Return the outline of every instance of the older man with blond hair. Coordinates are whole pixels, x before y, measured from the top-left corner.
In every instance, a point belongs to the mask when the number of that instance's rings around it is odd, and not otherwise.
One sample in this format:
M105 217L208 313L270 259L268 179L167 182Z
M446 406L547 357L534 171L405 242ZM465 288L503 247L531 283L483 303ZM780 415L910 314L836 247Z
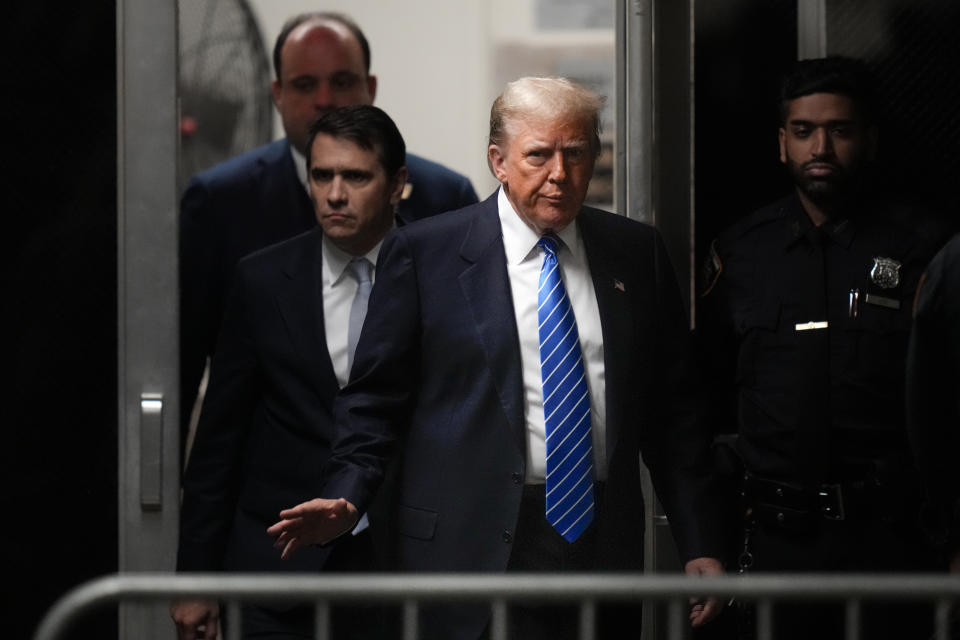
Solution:
M636 571L642 569L644 513L640 476L640 453L649 468L689 574L720 574L708 459L708 441L695 420L689 367L687 318L675 277L659 234L649 226L583 205L599 149L601 99L589 91L563 78L524 78L509 84L492 106L487 160L501 187L485 201L457 212L401 228L386 239L350 382L337 401L337 442L324 470L324 496L280 513L283 520L270 529L285 557L307 544L325 543L350 528L375 495L388 460L400 456L398 556L403 570L490 572ZM482 638L489 623L489 606L456 604L422 610L423 638ZM562 639L576 635L575 612L557 607L512 607L509 616L510 637ZM626 622L639 632L638 608L602 607L597 618L604 638ZM720 608L714 600L694 605L689 618L698 627Z

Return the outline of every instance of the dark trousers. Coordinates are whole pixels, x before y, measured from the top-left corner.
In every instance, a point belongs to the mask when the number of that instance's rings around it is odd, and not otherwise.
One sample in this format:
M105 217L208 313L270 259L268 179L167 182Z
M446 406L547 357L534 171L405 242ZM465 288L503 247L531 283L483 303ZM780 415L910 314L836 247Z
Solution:
M933 559L914 530L902 523L888 522L878 519L841 521L821 520L811 531L792 531L761 523L750 539L754 562L749 573L778 572L800 573L809 572L835 573L840 572L912 572L933 570ZM932 636L933 607L925 604L898 602L865 602L860 606L861 637L865 640L926 640ZM844 604L785 601L773 606L773 637L777 640L839 640L844 638ZM697 637L755 638L755 611L748 607L737 628L733 625L726 629L727 635L702 635Z
M270 605L244 604L242 608L242 634L243 639L272 640L304 640L316 637L314 628L315 610L314 604L280 605ZM337 640L364 640L390 637L387 630L391 626L386 609L378 605L360 605L336 606L331 607L331 636ZM324 567L325 573L374 571L376 562L369 529L354 536L345 536L338 540Z
M603 507L603 484L598 484L595 489L595 522L573 543L568 542L546 521L544 485L529 485L525 487L514 538L511 556L507 568L507 572L587 572L596 570L597 547L596 522ZM578 605L524 603L508 606L508 637L512 639L533 640L562 640L578 638L579 629L579 609ZM640 605L632 606L602 605L597 608L597 638L609 638L638 637L640 629Z

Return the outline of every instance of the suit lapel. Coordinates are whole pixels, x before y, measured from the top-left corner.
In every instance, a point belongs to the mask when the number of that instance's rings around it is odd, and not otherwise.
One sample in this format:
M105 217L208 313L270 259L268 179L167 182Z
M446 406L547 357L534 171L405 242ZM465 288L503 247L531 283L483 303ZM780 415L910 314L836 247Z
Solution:
M481 204L481 210L473 219L461 249L461 255L470 265L459 275L459 281L481 341L489 370L495 385L505 414L521 451L525 451L525 430L522 399L523 389L519 344L500 226L495 195Z
M627 394L624 384L629 382L630 359L635 352L632 311L630 302L631 298L638 288L638 283L631 283L624 269L628 258L621 255L620 247L614 242L610 242L611 234L603 234L597 213L585 208L578 216L577 221L586 252L598 305L603 341L604 361L605 397L607 412L605 418L607 455L608 459L613 454L619 433L617 428L621 421L618 410Z
M261 160L259 180L263 182L263 188L259 190L260 196L259 210L270 218L267 227L273 231L273 236L267 244L271 244L311 229L317 224L312 205L304 187L300 182L296 171L288 142L283 139L272 144Z
M297 240L297 251L293 252L284 269L288 285L276 294L276 302L294 349L298 356L307 360L307 366L317 381L319 389L338 389L338 384L326 344L323 308L322 251L322 234L318 228Z

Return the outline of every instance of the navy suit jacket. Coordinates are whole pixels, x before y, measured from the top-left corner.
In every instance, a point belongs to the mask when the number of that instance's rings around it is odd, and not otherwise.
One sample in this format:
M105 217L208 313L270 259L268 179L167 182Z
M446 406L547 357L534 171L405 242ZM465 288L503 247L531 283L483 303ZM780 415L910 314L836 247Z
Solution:
M239 262L235 283L230 296L199 424L183 484L178 571L315 571L321 568L329 550L315 547L289 562L281 561L266 530L284 507L315 497L320 489L320 463L328 457L334 435L333 408L338 384L326 346L322 296L321 229L316 229L250 255Z
M311 229L317 225L313 207L297 175L287 140L283 138L221 164L194 177L186 189L181 202L180 235L181 345L181 423L185 432L207 357L213 354L234 269L240 258L254 251ZM476 193L467 178L431 161L407 153L409 197L400 202L398 216L401 221L408 222L462 207L477 201Z
M502 572L507 566L525 478L526 443L519 345L495 195L483 203L395 230L384 244L351 379L337 400L337 442L326 468L323 497L345 497L363 510L371 501L390 457L398 450L401 462L398 490L399 564L404 570ZM644 511L638 456L643 453L684 560L701 556L720 557L709 468L709 440L696 421L689 367L688 324L679 289L660 236L653 228L625 218L585 207L576 219L585 247L599 307L604 347L608 475L602 510L594 516L598 534L598 570L637 570L642 567ZM434 611L422 621L425 638L477 638L486 623L490 608L463 606Z

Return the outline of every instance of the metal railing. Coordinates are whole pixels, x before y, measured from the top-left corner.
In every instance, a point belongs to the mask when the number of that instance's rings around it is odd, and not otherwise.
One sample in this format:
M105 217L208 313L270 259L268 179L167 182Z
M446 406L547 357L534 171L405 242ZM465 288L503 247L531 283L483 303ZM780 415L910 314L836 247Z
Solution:
M688 598L708 595L756 602L757 639L772 639L773 602L787 600L795 601L846 602L847 640L860 638L860 606L864 601L883 600L926 602L934 604L935 639L946 640L950 637L950 613L953 601L960 599L960 576L919 574L779 574L690 578L680 575L590 574L330 574L306 577L253 574L138 574L107 576L79 586L60 599L43 619L33 640L57 640L81 614L116 602L165 602L184 597L204 597L227 602L227 640L240 638L240 603L246 601L299 601L316 603L316 638L329 640L330 603L382 602L403 604L403 640L418 638L418 609L420 602L490 602L492 614L490 633L491 640L507 640L507 602L577 603L580 610L580 639L595 639L594 624L596 602L666 601L668 639L679 640L685 636Z

